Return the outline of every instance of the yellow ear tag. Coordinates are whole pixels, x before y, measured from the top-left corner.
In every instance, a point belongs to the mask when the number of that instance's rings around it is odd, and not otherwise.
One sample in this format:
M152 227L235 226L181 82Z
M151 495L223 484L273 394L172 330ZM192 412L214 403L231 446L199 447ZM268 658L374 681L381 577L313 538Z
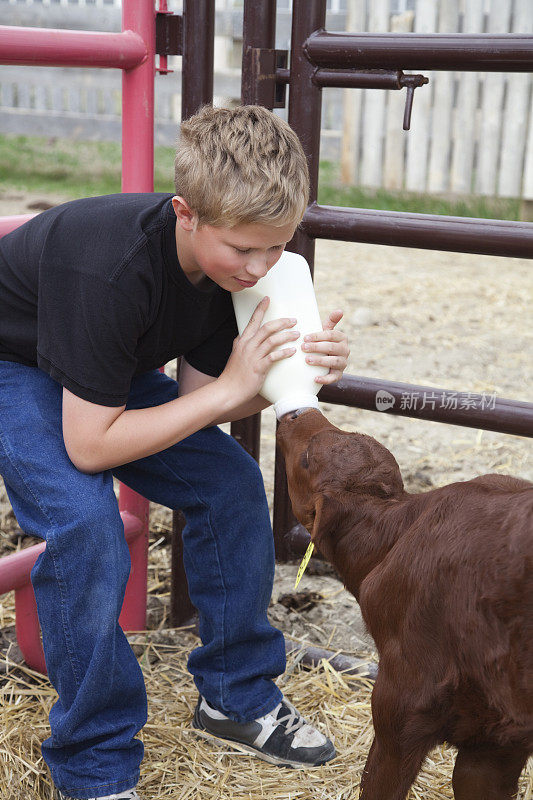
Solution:
M302 577L312 555L314 548L314 543L311 541L302 560L301 564L298 571L294 587L296 589Z

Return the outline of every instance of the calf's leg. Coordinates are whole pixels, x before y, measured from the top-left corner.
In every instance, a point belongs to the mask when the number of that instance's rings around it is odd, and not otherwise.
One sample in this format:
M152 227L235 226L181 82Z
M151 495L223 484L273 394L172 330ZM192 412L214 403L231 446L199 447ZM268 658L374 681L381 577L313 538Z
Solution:
M487 745L474 748L460 747L457 756L452 781L455 800L512 800L517 796L519 775L527 762L528 753L516 746L502 747Z
M433 736L423 736L410 710L415 704L410 704L407 689L401 697L386 678L385 673L380 671L374 689L372 699L372 710L375 735L361 779L360 800L404 800L420 769L426 755L435 742Z
M407 754L398 746L392 749L390 740L385 744L376 736L372 744L362 776L359 800L404 800L421 767L423 761L430 747L425 745Z

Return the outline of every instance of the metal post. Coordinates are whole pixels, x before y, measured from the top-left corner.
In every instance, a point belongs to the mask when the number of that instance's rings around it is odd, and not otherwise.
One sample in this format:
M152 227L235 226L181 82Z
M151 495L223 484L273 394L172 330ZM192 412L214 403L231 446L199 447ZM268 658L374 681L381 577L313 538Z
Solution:
M153 192L154 154L154 88L155 66L155 12L153 0L123 0L122 31L130 30L141 36L146 48L146 57L139 65L122 73L122 192ZM143 533L136 543L132 558L132 571L126 594L124 607L127 612L127 620L121 619L123 627L142 629L146 626L146 595L148 560L149 526L149 501L121 483L119 499L119 508L137 516L142 521Z
M243 104L253 104L257 93L255 83L258 76L252 68L253 49L275 49L276 17L277 0L265 0L259 3L254 0L245 0L243 14L243 44L242 67L242 81L241 96Z
M214 45L215 5L214 0L184 0L183 14L182 71L182 119L186 119L196 113L202 105L211 105L213 99ZM171 584L170 617L171 624L178 627L190 623L195 611L188 594L188 587L183 560L183 551L182 532L186 521L180 511L174 511L173 516L171 544L172 553L171 568Z
M154 87L155 65L155 12L153 0L123 0L122 27L124 32L130 30L141 36L146 46L146 56L139 66L123 71L122 86L122 192L153 192L154 136Z
M255 81L257 74L252 68L253 52L260 48L274 49L275 45L276 17L276 0L266 0L260 4L253 0L245 0L244 7L243 34L242 83L241 99L243 104L255 103L256 91ZM231 424L231 434L255 460L259 462L260 450L261 414L257 414Z
M289 123L300 139L308 161L310 176L310 204L316 202L318 187L321 111L321 88L312 82L312 77L314 68L306 58L302 46L311 33L324 27L326 15L326 0L294 0L293 7L290 76L289 115ZM286 536L295 524L288 494L284 462L280 449L276 446L274 490L273 524L276 552L278 560L286 560L291 554ZM313 275L315 240L300 228L293 238L288 249L303 255L308 262Z
M305 56L303 46L311 33L324 27L326 15L326 0L294 0L293 8L290 75L289 112L288 117L289 123L298 136L308 160L310 176L310 204L316 202L318 189L319 159L321 120L321 88L312 81L314 67ZM314 239L299 229L288 248L305 256L313 274L314 258Z
M213 98L214 42L215 6L214 0L184 0L183 13L183 32L182 97L182 119L186 119L198 111L201 106L206 104L211 105Z

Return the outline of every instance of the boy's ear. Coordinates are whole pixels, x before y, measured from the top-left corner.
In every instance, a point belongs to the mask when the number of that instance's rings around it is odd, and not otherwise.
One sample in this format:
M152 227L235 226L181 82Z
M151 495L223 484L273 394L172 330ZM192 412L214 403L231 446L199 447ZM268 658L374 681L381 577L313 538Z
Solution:
M184 198L180 196L174 196L172 199L173 208L179 225L185 230L193 230L196 219L196 215Z

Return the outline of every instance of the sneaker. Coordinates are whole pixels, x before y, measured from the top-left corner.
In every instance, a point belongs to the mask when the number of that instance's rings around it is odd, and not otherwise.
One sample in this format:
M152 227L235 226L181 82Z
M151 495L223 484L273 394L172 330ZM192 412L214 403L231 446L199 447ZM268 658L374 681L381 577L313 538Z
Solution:
M142 800L134 789L126 790L126 791L93 798L89 798L89 800ZM56 800L76 800L65 795L56 789Z
M238 723L211 707L204 698L200 696L195 712L192 724L199 734L208 738L212 737L223 740L239 750L243 749L273 764L295 768L302 768L321 765L335 757L335 749L331 741L300 716L299 712L285 698L269 713L251 722Z

